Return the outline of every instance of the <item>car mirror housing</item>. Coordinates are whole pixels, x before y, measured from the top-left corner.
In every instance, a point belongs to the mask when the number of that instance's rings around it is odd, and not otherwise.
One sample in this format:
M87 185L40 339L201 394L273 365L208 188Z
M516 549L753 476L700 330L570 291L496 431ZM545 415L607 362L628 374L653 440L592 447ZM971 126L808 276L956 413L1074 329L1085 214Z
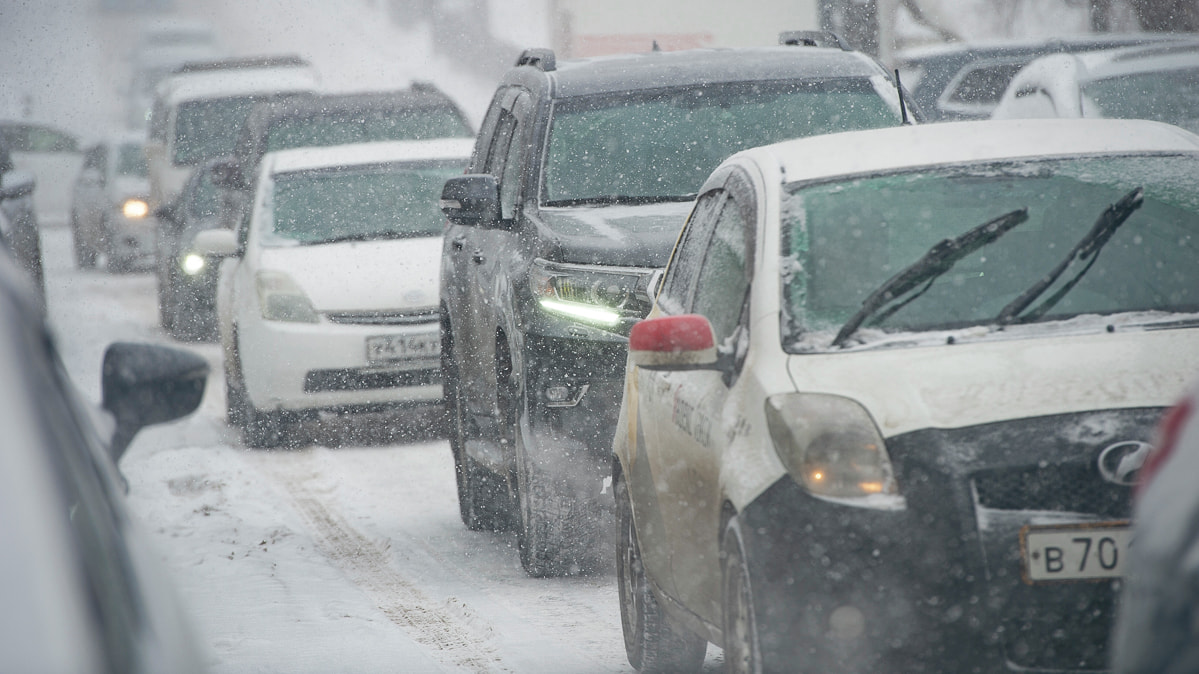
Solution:
M236 232L228 229L208 229L197 233L192 243L192 250L201 255L212 257L240 257L241 251Z
M200 405L210 367L205 359L188 351L155 345L123 342L115 342L106 349L102 367L102 407L114 416L117 428L111 441L110 454L115 464L119 460L138 431L147 426L174 420L190 414Z
M232 159L224 159L213 162L205 168L211 176L212 183L218 187L223 189L239 191L249 191L250 185L238 162Z
M440 202L441 209L454 224L469 226L486 226L497 222L499 218L499 187L497 177L487 174L470 174L449 179L443 187Z
M630 332L629 343L630 359L635 366L652 370L718 370L718 357L713 330L708 320L701 315L687 314L676 316L666 316L648 319L635 324Z
M0 181L0 199L14 199L34 193L36 181L34 173L24 170L12 170L4 173Z

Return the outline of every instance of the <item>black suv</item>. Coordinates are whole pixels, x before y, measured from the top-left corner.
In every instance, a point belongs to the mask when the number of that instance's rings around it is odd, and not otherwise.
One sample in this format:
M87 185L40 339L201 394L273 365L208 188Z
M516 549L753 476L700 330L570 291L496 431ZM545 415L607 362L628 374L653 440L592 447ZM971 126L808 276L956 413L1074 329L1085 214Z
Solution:
M714 167L738 150L800 136L901 124L901 100L890 74L867 55L849 49L833 34L782 35L780 47L659 52L556 63L552 50L526 50L501 82L483 122L468 174L445 183L441 204L450 221L444 239L441 293L444 377L462 520L471 529L517 528L522 566L533 576L565 575L587 567L612 498L602 496L610 469L612 435L622 395L628 330L649 311L651 280L667 260L697 190Z

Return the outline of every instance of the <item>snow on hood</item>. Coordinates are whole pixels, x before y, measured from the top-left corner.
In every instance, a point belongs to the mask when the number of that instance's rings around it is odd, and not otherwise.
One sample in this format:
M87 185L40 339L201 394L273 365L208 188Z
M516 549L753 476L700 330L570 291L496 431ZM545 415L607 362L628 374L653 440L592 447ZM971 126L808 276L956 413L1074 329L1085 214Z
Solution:
M542 207L539 212L542 219L553 235L555 251L545 253L546 257L562 262L652 267L664 267L693 202L667 202L644 205L591 206L575 207Z
M922 428L959 428L978 424L1083 411L1169 406L1199 372L1199 328L1061 336L887 350L788 356L788 371L798 390L842 395L860 401L871 413L885 438Z
M381 311L438 306L440 264L442 237L423 238L264 248L260 260L260 268L286 271L303 289L318 312L333 311Z

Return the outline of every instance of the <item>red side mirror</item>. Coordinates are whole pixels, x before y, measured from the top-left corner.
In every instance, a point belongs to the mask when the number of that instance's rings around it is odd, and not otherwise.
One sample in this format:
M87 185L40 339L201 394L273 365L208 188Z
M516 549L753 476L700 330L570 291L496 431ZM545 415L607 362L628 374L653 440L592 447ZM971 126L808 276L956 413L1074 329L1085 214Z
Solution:
M629 339L630 353L634 364L640 367L656 369L693 369L697 366L710 366L716 363L715 339L709 320L700 315L661 316L641 321L633 326Z

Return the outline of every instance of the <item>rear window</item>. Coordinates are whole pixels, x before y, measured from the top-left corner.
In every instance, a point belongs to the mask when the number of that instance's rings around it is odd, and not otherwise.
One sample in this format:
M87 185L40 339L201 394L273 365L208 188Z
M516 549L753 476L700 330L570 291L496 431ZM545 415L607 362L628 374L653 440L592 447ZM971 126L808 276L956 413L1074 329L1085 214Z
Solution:
M449 137L472 137L472 133L454 108L417 108L407 110L293 118L282 119L270 127L266 143L266 152L301 147L311 147L380 141L405 140L420 140Z
M175 123L173 164L183 166L195 165L203 161L232 153L242 126L255 102L263 99L259 97L244 96L213 99L206 99L187 102L178 106Z
M119 146L117 157L116 172L119 175L139 177L148 177L148 168L143 146L137 143L126 143Z

